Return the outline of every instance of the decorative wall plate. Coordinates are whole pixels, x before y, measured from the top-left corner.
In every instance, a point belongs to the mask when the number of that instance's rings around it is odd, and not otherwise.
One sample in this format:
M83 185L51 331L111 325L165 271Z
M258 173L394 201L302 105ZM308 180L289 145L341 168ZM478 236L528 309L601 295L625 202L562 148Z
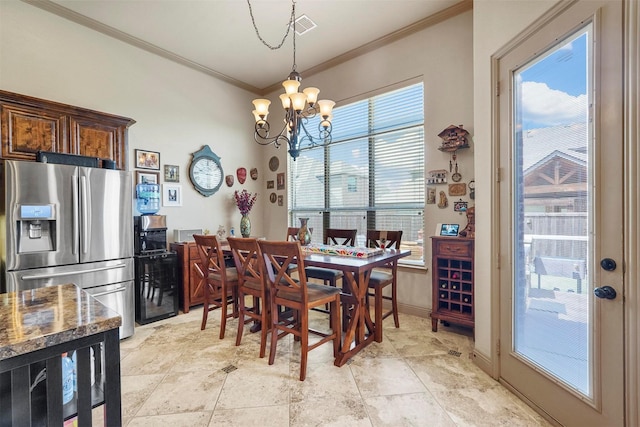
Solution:
M277 196L275 192L272 192L270 195L270 201L271 203L275 203L277 200Z
M227 175L226 174L225 181L228 187L232 187L234 183L235 179L233 175Z
M269 169L274 172L278 170L279 166L279 158L276 156L274 156L270 158L269 163Z
M250 171L250 176L252 180L257 180L258 178L258 169L256 168L252 168Z

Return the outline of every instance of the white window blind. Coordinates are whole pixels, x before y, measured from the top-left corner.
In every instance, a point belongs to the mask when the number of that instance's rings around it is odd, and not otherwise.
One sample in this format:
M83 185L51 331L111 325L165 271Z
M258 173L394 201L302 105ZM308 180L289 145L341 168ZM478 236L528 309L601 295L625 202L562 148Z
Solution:
M422 265L422 239L424 200L424 106L423 84L419 83L334 109L332 142L329 146L304 148L296 161L289 160L289 202L290 224L298 227L300 217L310 217L309 226L314 228L312 242L322 243L324 228L358 228L358 245L365 245L366 229L403 230L403 246L412 250L412 256L403 261ZM311 120L307 129L316 129L317 123Z

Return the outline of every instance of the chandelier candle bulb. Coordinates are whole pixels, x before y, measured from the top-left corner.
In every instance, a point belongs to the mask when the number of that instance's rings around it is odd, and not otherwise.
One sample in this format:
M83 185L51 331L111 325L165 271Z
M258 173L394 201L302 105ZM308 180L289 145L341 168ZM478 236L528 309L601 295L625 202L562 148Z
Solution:
M272 102L266 99L256 99L252 101L255 107L255 110L259 116L263 117L263 120L268 115L269 111L269 105Z
M320 90L318 88L312 87L308 87L303 90L303 92L306 96L307 98L307 102L308 102L310 106L312 106L317 102L317 98Z

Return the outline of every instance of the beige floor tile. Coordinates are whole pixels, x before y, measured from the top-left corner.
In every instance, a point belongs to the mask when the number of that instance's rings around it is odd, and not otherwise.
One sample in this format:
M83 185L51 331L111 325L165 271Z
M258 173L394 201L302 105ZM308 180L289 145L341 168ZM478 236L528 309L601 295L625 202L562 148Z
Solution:
M323 402L316 400L308 400L301 402L291 404L290 413L290 421L289 426L302 427L311 426L334 427L363 427L372 426L371 422L361 399L356 395L345 400L331 400Z
M226 427L244 427L249 426L272 427L280 427L289 425L289 405L279 405L277 406L266 406L251 408L223 409L216 409L209 425L211 427L225 426Z
M392 395L397 394L426 392L427 390L423 384L403 359L377 359L365 359L355 360L349 365L361 394L365 398L375 396Z
M157 374L155 375L145 375L123 376L121 380L122 394L122 416L127 418L135 416L138 410L164 378L165 374Z
M317 364L309 365L307 369L307 375L305 381L299 381L299 364L292 362L291 375L292 379L291 386L291 402L294 403L311 400L324 402L333 400L338 401L346 401L355 397L360 398L360 395L351 371L347 365L341 367L337 367L332 364Z
M429 427L455 427L456 425L448 415L440 406L436 400L429 392L386 396L378 396L365 399L365 404L374 427L391 426L399 427L402 426L409 426L416 427L420 426Z
M191 412L213 411L226 377L225 373L220 371L212 372L174 372L167 374L138 411L137 416L158 415Z
M266 406L289 405L289 383L290 379L280 371L273 369L267 365L267 367L260 369L238 369L228 374L216 405L216 409L227 409L246 408Z
M205 427L209 425L209 421L211 417L211 412L188 412L190 413L172 414L153 416L136 417L130 420L126 427Z

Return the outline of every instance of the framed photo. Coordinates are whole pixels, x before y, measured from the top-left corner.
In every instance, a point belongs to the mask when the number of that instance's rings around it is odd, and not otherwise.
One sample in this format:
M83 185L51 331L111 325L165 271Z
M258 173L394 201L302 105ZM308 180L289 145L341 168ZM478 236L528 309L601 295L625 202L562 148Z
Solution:
M164 181L167 182L179 182L179 166L175 165L164 165Z
M277 190L284 190L285 188L285 174L284 172L282 173L278 173L277 176Z
M284 196L280 195L278 197L277 195L277 200L278 206L283 206L283 197Z
M159 182L159 173L157 172L150 172L136 171L136 183L139 184L158 184Z
M266 182L267 188L268 189L273 189L274 187L274 182L273 180L269 180Z
M163 206L173 207L174 206L182 206L182 196L181 185L173 184L163 184Z
M158 152L137 149L135 150L136 162L136 168L158 170L160 170L160 153Z

